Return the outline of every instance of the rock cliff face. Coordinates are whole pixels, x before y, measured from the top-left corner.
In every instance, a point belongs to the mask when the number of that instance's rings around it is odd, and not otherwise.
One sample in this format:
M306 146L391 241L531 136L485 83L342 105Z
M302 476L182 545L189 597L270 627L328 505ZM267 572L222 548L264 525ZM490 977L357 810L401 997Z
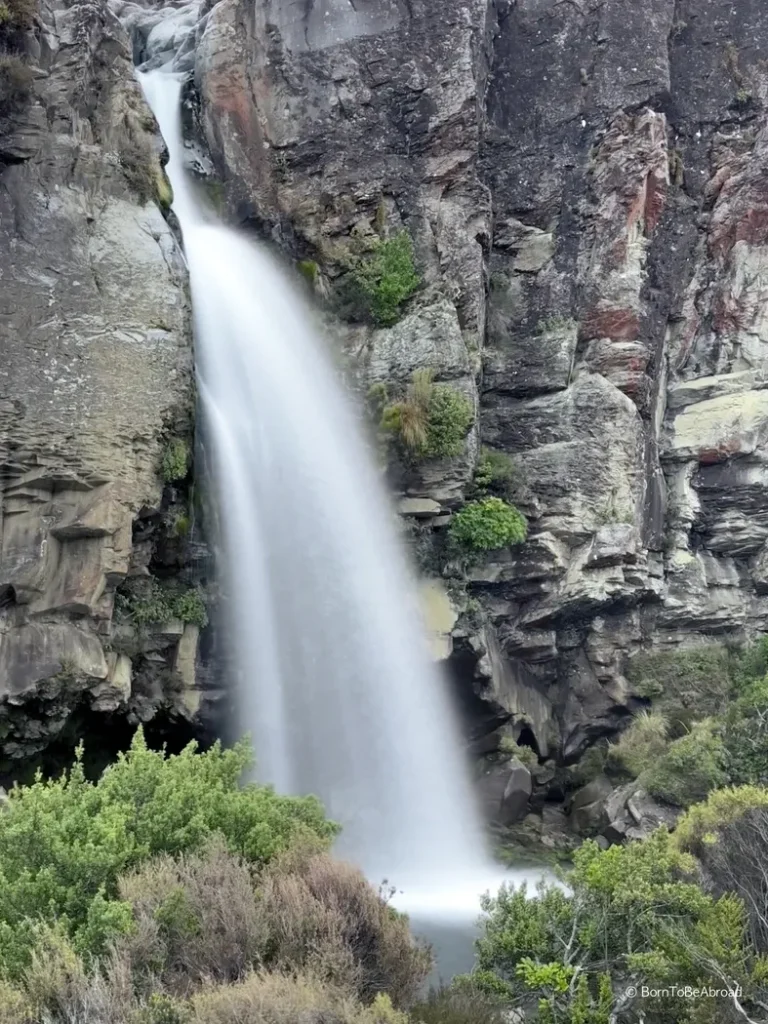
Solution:
M13 761L39 753L66 732L78 715L101 711L149 718L169 694L146 690L164 666L171 674L179 636L146 638L129 654L114 620L116 590L128 577L146 574L154 548L145 538L157 533L164 488L160 468L164 441L190 432L194 403L189 316L183 267L173 235L158 205L164 183L155 146L155 126L134 77L129 38L114 15L100 3L43 3L32 27L6 40L5 67L25 67L24 89L3 92L0 114L0 724L2 772L13 771ZM148 646L154 650L155 672L140 655ZM179 692L194 682L188 671L185 680L176 672Z
M768 10L760 0L295 0L203 0L163 7L112 0L109 9L84 3L44 13L37 35L35 102L2 133L3 319L5 362L0 391L4 477L2 663L6 688L21 693L44 677L36 666L76 658L81 675L108 685L117 664L103 652L115 587L129 570L132 521L161 502L157 469L162 433L188 394L187 310L171 235L158 209L132 196L117 138L127 125L150 128L129 72L128 32L135 60L187 72L190 156L223 214L272 240L305 268L334 335L342 340L361 391L378 383L402 390L421 366L469 397L477 413L462 456L397 468L393 478L421 538L433 544L468 491L480 442L514 457L524 482L519 503L530 523L528 543L488 559L469 573L467 590L481 604L454 624L450 662L474 720L477 749L494 749L484 738L505 723L541 754L569 764L597 738L616 729L637 702L626 676L627 659L640 650L747 638L764 630L768 604L768 317L768 71ZM367 327L345 304L350 260L361 240L404 229L411 235L424 284L394 328ZM84 88L98 66L100 89Z
M765 490L768 419L762 381L768 368L764 268L768 225L763 184L765 174L768 13L760 3L719 0L568 0L356 1L223 0L206 11L182 53L194 72L197 118L235 221L257 226L296 259L313 261L315 289L327 307L338 308L346 258L357 236L408 227L426 284L392 330L340 327L367 383L406 383L415 367L430 366L477 402L477 423L461 459L426 464L397 481L405 497L433 499L437 529L465 492L479 441L511 454L523 472L530 541L472 570L469 589L483 604L485 623L454 628L454 665L484 702L487 727L511 717L539 750L571 762L597 737L616 728L636 702L625 674L626 659L639 650L749 637L764 629L768 572Z

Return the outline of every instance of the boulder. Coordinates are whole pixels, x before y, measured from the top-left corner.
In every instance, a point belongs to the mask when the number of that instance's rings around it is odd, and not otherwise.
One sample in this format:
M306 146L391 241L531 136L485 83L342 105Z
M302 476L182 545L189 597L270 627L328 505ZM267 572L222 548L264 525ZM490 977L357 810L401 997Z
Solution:
M505 826L521 821L527 814L532 788L531 774L526 767L515 759L506 762L493 764L480 778L479 788L486 817L493 823Z
M672 807L650 796L635 780L615 790L605 803L605 811L609 823L602 831L604 838L610 843L619 843L629 840L642 840L662 824L672 829L682 813L682 809Z
M521 820L527 813L532 790L532 782L530 770L515 758L509 762L507 779L501 801L500 818L501 825L509 825Z
M571 799L569 809L571 823L574 829L581 834L587 836L593 835L601 830L608 822L606 811L606 805L615 788L604 774L600 774L594 779L575 793Z

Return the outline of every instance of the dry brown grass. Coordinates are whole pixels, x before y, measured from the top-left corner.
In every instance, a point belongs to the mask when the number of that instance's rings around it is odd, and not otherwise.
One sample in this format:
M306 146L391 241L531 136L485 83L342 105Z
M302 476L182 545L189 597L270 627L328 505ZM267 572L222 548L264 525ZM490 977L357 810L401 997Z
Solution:
M410 1024L407 1015L395 1010L387 997L379 997L369 1006L361 1006L342 990L311 976L286 975L270 973L257 973L236 985L224 986L201 993L192 999L189 1024Z
M265 963L279 970L303 970L345 989L364 1002L370 1002L378 992L388 992L396 1006L406 1006L414 1000L431 967L431 951L413 941L407 919L388 906L357 868L334 860L326 854L298 855L294 853L280 859L264 872L257 902L269 935Z
M212 841L201 853L177 858L159 856L119 880L120 897L132 906L136 929L115 941L107 958L87 969L66 938L54 929L42 929L32 963L25 976L23 995L15 995L14 1015L0 1018L0 1024L190 1024L409 1024L407 1016L393 1007L411 1004L431 966L430 952L414 943L406 919L392 910L356 868L332 859L312 845L286 853L254 879L249 866L229 853L221 841ZM35 1011L30 1018L23 1002L26 998Z
M229 853L221 841L215 840L201 854L184 856L175 860L168 856L157 857L119 881L120 898L132 905L137 926L135 933L119 940L115 954L127 959L136 978L155 978L169 991L181 994L192 991L207 981L230 981L239 979L260 962L260 955L267 942L265 924L256 904L250 870L246 864Z

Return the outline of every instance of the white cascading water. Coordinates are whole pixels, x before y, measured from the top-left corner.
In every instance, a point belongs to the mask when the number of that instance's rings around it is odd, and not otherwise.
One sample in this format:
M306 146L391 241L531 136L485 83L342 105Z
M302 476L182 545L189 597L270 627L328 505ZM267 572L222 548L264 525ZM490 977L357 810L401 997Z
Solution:
M185 172L180 121L180 78L155 70L139 77L170 152L168 168L191 281L199 382L213 458L222 525L225 579L231 599L242 730L253 735L260 777L286 793L316 793L341 825L340 852L361 865L372 882L387 878L427 909L464 902L475 915L478 894L501 879L488 859L444 679L429 657L410 575L398 541L389 501L365 446L356 417L298 293L267 251L218 223L200 205Z

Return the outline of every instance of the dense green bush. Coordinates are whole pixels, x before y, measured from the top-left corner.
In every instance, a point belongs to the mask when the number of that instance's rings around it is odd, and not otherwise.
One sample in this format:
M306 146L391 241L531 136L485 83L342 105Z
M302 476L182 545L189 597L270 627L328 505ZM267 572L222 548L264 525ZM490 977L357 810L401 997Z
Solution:
M708 719L694 725L689 733L671 743L666 751L644 771L640 778L649 793L669 803L685 808L705 799L712 790L724 785L728 780L724 765L725 754L722 740L716 723Z
M167 484L187 478L191 463L191 454L188 443L183 438L172 438L163 449L161 466L163 479Z
M368 311L375 323L382 326L390 326L398 320L403 303L416 291L420 284L420 278L415 268L412 241L407 231L402 231L388 239L376 239L372 244L372 252L355 262L352 269L352 276L362 295Z
M733 683L732 675L736 661L728 650L720 645L710 645L687 650L642 654L630 659L625 671L635 693L652 701L654 708L663 713L674 735L683 732L694 720L721 714L727 704Z
M268 788L238 783L251 758L246 743L224 752L218 745L201 755L191 746L179 755L169 756L148 749L138 733L130 749L93 784L86 780L80 760L69 773L51 782L38 778L34 785L13 789L9 805L0 816L0 971L18 975L28 963L39 921L55 923L73 940L75 950L86 956L103 951L110 937L132 929L131 907L118 896L118 876L153 855L165 852L175 855L200 848L214 833L220 833L230 850L255 864L263 864L303 836L313 836L328 844L336 831L315 799L279 797Z
M208 621L204 597L201 590L196 587L181 589L169 584L165 586L155 579L141 581L142 585L138 591L122 597L121 606L124 611L137 626L142 627L149 625L166 623L175 619L204 628Z
M474 418L473 406L464 395L450 385L433 383L433 370L424 367L414 372L405 397L402 401L384 406L381 411L380 426L382 432L395 438L401 443L406 452L418 458L437 458L456 457L463 451L466 436Z
M725 766L730 782L737 785L750 784L768 785L768 675L754 681L743 683L737 697L730 705L725 715L723 737L725 749Z
M718 830L734 822L748 812L755 809L768 809L768 789L756 786L723 787L710 793L705 801L693 806L679 819L672 837L672 841L676 849L685 852L699 853L702 847L716 840Z
M461 548L467 551L490 551L521 543L527 537L527 523L525 517L516 508L497 497L489 497L465 505L452 519L449 530L452 540Z
M508 984L518 1005L533 997L539 1002L535 1020L541 1024L594 1024L644 1019L658 1024L739 1020L730 1016L728 1000L696 1002L674 994L642 998L641 986L668 988L670 981L679 986L741 987L743 1002L747 1007L765 999L766 964L746 943L744 907L731 894L715 899L695 882L693 859L680 853L666 831L660 829L645 841L603 850L589 840L574 854L573 869L565 874L566 891L544 882L530 899L525 892L506 889L484 901L486 916L478 946L478 968L493 973Z
M473 406L463 394L448 384L435 384L432 390L428 411L427 440L425 453L426 457L442 458L459 456L463 450L467 433L474 419Z

